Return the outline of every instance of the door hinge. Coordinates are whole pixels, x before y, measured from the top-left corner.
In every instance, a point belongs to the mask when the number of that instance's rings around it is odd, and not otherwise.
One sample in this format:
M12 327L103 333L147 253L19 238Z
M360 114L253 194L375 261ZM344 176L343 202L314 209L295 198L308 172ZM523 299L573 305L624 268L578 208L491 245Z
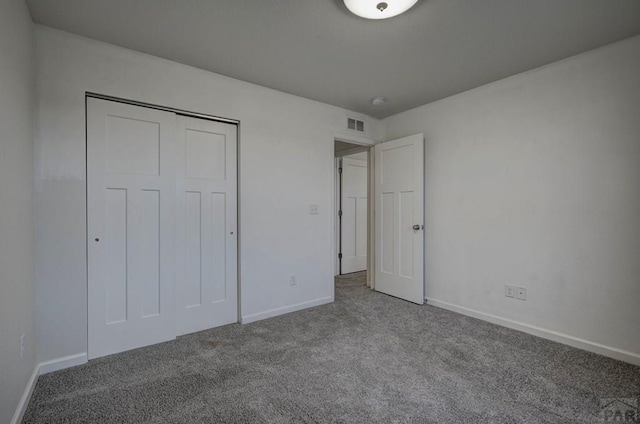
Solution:
M341 261L343 255L341 254L343 253L338 253L338 257Z
M339 167L338 170L341 175L343 171L343 168L341 167Z
M338 216L341 217L342 217L342 210L339 210L338 212Z

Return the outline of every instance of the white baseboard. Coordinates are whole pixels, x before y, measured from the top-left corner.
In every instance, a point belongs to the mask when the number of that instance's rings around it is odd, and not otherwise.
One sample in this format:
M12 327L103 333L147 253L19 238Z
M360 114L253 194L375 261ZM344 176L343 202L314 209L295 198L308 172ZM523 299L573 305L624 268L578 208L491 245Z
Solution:
M428 298L427 303L432 306L438 307L486 321L560 343L591 352L636 365L640 365L640 354L612 347L578 338L551 330L534 326L509 319L500 317L479 311L435 299Z
M10 423L13 424L20 424L26 411L28 405L39 375L39 367L40 366L36 365L28 381L25 389L21 397L13 417Z
M309 301L287 306L273 309L258 313L241 317L241 323L246 324L257 321L293 312L329 303L333 302L333 297L324 297L322 298L316 299Z
M30 400L39 376L48 373L70 367L83 364L87 362L87 353L82 353L40 363L36 365L31 375L11 421L11 424L20 424Z
M87 352L83 353L77 354L64 357L40 363L39 368L39 374L42 375L52 372L75 366L84 364L88 362Z

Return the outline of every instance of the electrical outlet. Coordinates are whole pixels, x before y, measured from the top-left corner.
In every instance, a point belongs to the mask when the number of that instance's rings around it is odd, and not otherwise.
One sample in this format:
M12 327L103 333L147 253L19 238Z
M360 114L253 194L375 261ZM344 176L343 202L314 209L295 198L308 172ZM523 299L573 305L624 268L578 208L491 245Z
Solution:
M290 277L290 285L297 285L297 278L295 274L291 274Z
M22 334L20 338L20 357L23 358L24 352L24 344L25 334Z
M526 288L522 287L516 287L516 298L520 300L525 300L526 302Z
M514 286L510 285L505 285L505 296L507 297L514 298L515 296L515 290Z

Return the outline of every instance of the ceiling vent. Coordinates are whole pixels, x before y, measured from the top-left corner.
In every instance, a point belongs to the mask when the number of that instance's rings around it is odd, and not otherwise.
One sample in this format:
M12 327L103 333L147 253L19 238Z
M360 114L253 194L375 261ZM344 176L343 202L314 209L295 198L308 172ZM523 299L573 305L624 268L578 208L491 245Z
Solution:
M353 119L355 118L347 118L347 128L350 130L356 131L362 133L364 133L364 121Z

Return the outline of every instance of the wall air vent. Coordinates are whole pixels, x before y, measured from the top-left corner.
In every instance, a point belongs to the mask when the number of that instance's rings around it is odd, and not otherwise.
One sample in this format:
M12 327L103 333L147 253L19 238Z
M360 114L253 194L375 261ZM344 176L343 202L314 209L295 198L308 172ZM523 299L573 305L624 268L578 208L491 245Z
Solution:
M356 132L364 133L364 121L353 119L355 118L347 118L347 127L349 130L358 131Z

